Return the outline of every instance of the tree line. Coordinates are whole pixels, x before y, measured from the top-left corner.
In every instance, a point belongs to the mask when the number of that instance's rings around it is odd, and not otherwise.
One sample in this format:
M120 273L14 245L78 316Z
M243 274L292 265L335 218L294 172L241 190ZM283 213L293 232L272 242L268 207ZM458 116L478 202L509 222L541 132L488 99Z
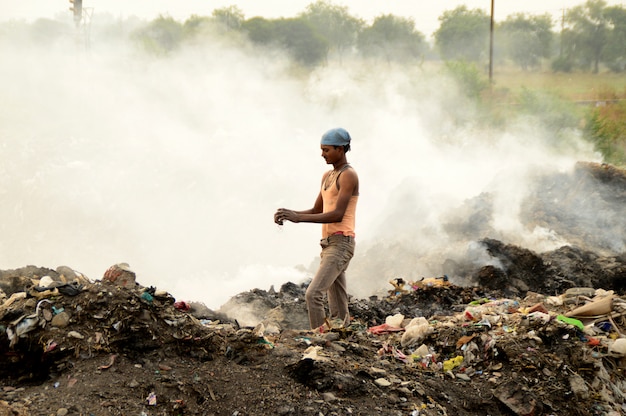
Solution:
M489 48L491 17L482 10L461 6L443 13L439 18L440 25L434 34L432 44L416 27L413 19L388 14L379 16L370 24L350 14L347 7L336 5L326 0L319 0L310 4L297 17L272 19L257 17L246 19L242 10L234 6L214 10L211 16L193 16L181 24L168 17L160 17L134 33L134 37L149 45L152 51L166 52L191 39L202 39L203 34L214 34L216 30L245 39L257 46L284 50L293 60L306 67L321 65L332 59L340 61L348 57L411 64L429 59L445 61L445 68L461 85L467 95L479 100L489 86L478 69L489 60ZM501 63L511 62L524 70L539 70L548 62L553 71L567 72L578 70L598 73L601 66L616 73L626 72L626 9L620 6L608 6L605 0L590 0L563 12L560 22L556 22L548 15L515 14L494 25L494 60ZM584 135L604 157L605 161L619 165L626 165L626 102L622 101L613 106L591 108L585 112ZM576 127L580 121L568 104L527 91L519 100L521 113L526 111L543 118L542 122L557 131Z
M347 55L392 62L417 62L429 59L483 63L489 59L490 17L485 11L461 6L443 13L439 18L440 25L433 35L433 43L428 42L426 36L415 27L414 19L387 14L376 17L371 24L350 14L347 7L336 5L326 0L319 0L308 5L304 11L295 17L271 19L260 17L245 18L244 12L237 5L214 10L211 16L192 16L182 24L169 17L159 17L135 33L134 37L157 51L168 52L190 38L201 36L206 29L218 25L224 30L239 33L255 45L282 48L297 62L308 67L324 64L330 59L344 59ZM583 4L564 10L560 21L555 21L549 14L537 15L520 13L509 16L503 22L495 22L493 59L498 63L510 62L525 70L540 69L545 62L555 71L568 72L574 70L598 72L602 66L613 72L626 72L626 9L621 6L608 6L605 0L589 0Z
M387 62L418 63L427 60L462 61L484 66L490 55L490 17L483 9L468 9L465 5L446 11L439 18L439 26L430 39L417 29L413 18L384 14L376 17L371 24L349 13L347 7L333 4L330 0L316 0L295 17L270 19L258 16L246 19L243 11L236 6L215 9L210 16L193 15L182 23L168 16L161 16L149 22L132 22L137 27L129 36L147 51L158 54L167 54L190 42L203 42L203 37L214 36L216 32L227 37L239 37L259 47L282 49L295 62L306 67L322 65L331 60L342 60L350 56ZM496 64L513 64L524 70L539 70L549 65L553 71L567 72L578 70L596 72L605 69L618 73L626 71L626 9L621 6L608 6L606 0L588 0L584 3L564 10L561 19L554 19L548 14L537 15L522 13L511 15L501 22L495 22L493 58ZM39 19L30 28L30 37L42 42L51 42L67 29L62 21ZM129 26L128 22L115 21L103 30L109 35L120 36L119 29ZM8 31L27 30L13 23L0 25L0 41Z
M441 60L446 72L458 82L464 94L475 101L490 114L480 119L498 123L504 107L497 105L498 100L481 100L492 91L482 69L489 58L490 18L484 11L461 6L444 12L439 18L440 24L430 41L417 29L413 19L386 14L379 16L370 24L350 14L347 8L325 0L319 0L308 5L303 12L292 18L269 19L261 17L246 18L242 10L234 6L214 10L210 16L191 16L182 23L168 16L161 16L149 22L131 18L123 20L102 17L93 25L96 35L126 42L129 38L145 52L157 55L167 55L189 44L208 45L217 42L267 51L269 55L284 53L299 66L311 69L329 62L356 58L376 64L380 62L417 66L426 60ZM494 61L498 64L512 63L527 71L543 69L548 65L555 71L567 72L576 71L599 72L604 69L617 73L626 72L626 9L620 6L609 7L604 0L589 0L582 4L563 11L562 18L555 22L549 15L516 14L496 23L494 33ZM589 108L582 112L572 103L539 91L524 90L520 95L508 101L516 102L515 111L537 117L560 137L560 133L581 127L581 115L584 120L583 134L604 157L605 161L619 165L626 165L626 101L618 100L612 105ZM18 46L20 38L28 39L46 47L60 37L76 34L69 13L66 20L39 19L32 24L13 22L0 24L0 40Z

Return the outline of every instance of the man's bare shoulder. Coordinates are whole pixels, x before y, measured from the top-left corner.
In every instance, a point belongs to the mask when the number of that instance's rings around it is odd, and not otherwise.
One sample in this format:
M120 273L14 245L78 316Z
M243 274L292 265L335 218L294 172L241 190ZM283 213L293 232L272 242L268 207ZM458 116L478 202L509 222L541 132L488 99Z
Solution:
M349 168L342 172L342 175L338 179L337 183L338 187L342 187L347 190L354 190L358 195L358 191L359 179L356 171L351 165Z
M352 165L349 165L347 169L344 172L344 174L349 176L358 177L358 175L355 169Z

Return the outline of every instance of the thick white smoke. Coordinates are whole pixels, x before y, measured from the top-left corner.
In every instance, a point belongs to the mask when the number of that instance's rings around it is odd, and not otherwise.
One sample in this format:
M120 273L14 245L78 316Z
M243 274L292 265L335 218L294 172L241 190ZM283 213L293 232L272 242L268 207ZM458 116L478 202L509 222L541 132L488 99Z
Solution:
M319 249L320 226L288 223L280 229L271 220L276 207L307 209L313 204L323 172L328 168L320 156L319 138L326 129L342 126L353 135L353 150L347 156L361 177L361 196L358 209L357 252L378 245L408 244L424 253L424 259L404 258L401 252L380 251L386 262L413 262L416 276L436 274L450 250L466 251L471 241L450 241L442 227L447 211L486 191L494 193L496 236L511 242L544 249L561 243L549 230L527 230L519 226L517 215L528 175L541 169L568 170L576 160L596 157L584 147L560 156L544 144L544 131L528 126L500 132L487 132L469 124L455 125L460 116L471 120L475 111L455 88L452 81L420 69L359 62L332 64L306 75L292 70L279 54L259 54L250 49L212 45L194 46L161 58L147 57L120 44L108 45L103 38L94 39L88 50L70 32L51 47L42 48L11 41L0 45L4 65L0 66L0 149L2 156L0 197L0 269L16 268L31 264L53 268L65 264L97 280L112 263L128 262L142 285L164 288L180 299L200 301L215 309L234 294L257 287L264 289L289 281L302 282ZM353 261L355 273L349 275L350 292L362 297L388 284L385 270L359 271L359 255Z

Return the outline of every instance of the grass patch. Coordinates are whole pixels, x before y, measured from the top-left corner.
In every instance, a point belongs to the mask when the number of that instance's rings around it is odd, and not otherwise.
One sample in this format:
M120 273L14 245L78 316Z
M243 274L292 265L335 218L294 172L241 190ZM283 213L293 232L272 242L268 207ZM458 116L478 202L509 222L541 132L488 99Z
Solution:
M575 101L582 101L626 99L626 78L625 74L607 73L594 74L590 73L564 73L542 72L528 72L511 69L495 69L493 74L494 87L499 90L504 90L513 95L517 95L526 89L548 92L566 100Z

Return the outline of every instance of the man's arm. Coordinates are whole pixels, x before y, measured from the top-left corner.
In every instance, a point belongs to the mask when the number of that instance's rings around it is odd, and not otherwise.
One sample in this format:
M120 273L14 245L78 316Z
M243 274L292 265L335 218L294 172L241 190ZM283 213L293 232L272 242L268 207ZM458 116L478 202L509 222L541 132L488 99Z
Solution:
M317 197L313 207L307 210L299 211L292 210L284 208L279 208L274 215L274 220L276 224L282 225L285 220L290 221L295 223L302 222L299 218L306 215L316 215L322 213L323 209L323 202L322 197L320 192Z
M354 195L358 185L358 177L356 173L353 169L347 169L339 176L339 193L336 207L333 211L323 212L323 202L320 192L313 208L305 211L295 211L280 208L275 215L275 222L280 223L285 220L296 223L300 222L315 223L332 223L341 222L347 208L350 198Z

